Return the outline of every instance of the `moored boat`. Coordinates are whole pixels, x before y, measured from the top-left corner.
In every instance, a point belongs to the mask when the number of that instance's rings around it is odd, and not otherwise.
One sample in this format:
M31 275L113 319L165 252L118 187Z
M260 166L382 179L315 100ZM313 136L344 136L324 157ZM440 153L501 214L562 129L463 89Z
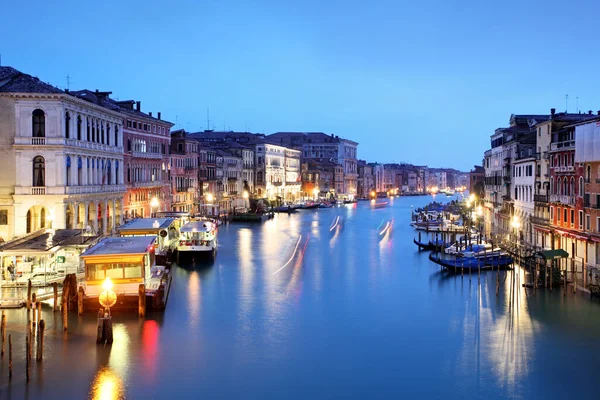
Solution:
M190 221L181 228L181 236L178 243L177 250L177 262L183 261L183 259L203 255L209 255L213 257L216 255L217 245L217 233L218 229L216 225L209 221Z
M138 310L140 295L140 285L143 285L146 304L148 309L164 309L171 281L169 270L164 266L156 265L155 248L156 237L142 236L135 237L109 237L102 240L82 253L80 257L83 261L85 272L85 279L78 284L83 290L83 297L84 309L98 311L100 294L104 292L103 284L108 280L113 285L113 290L116 295L116 304L110 309L115 310Z
M164 265L171 260L173 255L177 249L177 243L180 233L181 219L177 218L141 218L132 220L128 223L117 228L117 231L121 237L147 236L156 237L155 248L155 254L159 265Z

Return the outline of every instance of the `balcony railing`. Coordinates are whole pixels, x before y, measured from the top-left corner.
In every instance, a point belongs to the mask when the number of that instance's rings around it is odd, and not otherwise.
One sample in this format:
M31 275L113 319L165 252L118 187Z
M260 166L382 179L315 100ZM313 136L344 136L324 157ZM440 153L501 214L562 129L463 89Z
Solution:
M551 151L560 150L566 150L571 149L575 147L575 141L573 140L570 140L566 141L551 143Z
M565 195L550 195L550 201L552 202L556 202L564 204L573 205L575 204L575 196Z
M46 191L46 188L44 187L31 187L31 194L34 195L45 195Z
M15 186L15 195L61 195L82 194L105 193L125 192L125 185L83 185L81 186L52 186L42 187L20 186Z
M123 153L123 147L118 147L110 145L85 141L74 139L70 139L59 137L14 137L14 145L41 146L67 146L93 150L97 150L114 153Z
M539 225L548 225L549 223L549 218L540 217L534 216L532 216L531 219L531 223Z
M138 151L132 151L131 153L132 157L138 158L157 159L162 159L164 154L158 153L144 152Z
M547 203L548 201L548 197L549 196L545 195L534 194L534 202L538 202Z
M154 180L156 181L142 182L133 182L132 181L131 186L138 188L150 187L165 186L163 185L168 186L170 182L166 181L165 182L158 180Z

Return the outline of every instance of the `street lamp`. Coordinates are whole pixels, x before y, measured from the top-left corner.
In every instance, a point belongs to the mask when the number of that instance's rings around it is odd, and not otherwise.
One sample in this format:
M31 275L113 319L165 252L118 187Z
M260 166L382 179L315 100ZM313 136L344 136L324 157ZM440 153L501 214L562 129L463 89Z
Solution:
M206 200L208 204L211 204L212 203L214 199L212 193L208 193L206 196Z
M151 215L153 210L154 210L154 217L159 205L159 200L155 197L154 196L151 200L150 204L151 208Z
M108 276L103 283L101 287L105 290L100 293L99 300L100 305L105 308L105 313L108 313L110 316L110 307L115 306L117 298L116 293L112 291L113 284L111 280Z

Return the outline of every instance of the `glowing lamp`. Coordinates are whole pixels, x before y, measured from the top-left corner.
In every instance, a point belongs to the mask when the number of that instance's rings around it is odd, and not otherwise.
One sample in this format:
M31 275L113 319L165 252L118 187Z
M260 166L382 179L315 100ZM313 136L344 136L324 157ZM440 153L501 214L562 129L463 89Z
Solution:
M213 201L213 195L210 193L209 192L206 196L206 201L210 203Z
M150 203L151 207L155 208L159 206L159 202L157 198L155 197L152 198Z
M244 191L243 193L243 197L244 199L248 199L249 195L247 191Z
M105 290L112 290L113 286L112 280L108 277L107 277L102 284L102 288Z

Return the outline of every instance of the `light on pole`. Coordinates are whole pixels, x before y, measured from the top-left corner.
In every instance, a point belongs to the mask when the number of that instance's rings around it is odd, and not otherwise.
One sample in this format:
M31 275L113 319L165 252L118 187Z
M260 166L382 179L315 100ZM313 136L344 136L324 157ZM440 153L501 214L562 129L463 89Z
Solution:
M151 208L151 215L156 216L156 213L158 209L159 204L159 200L155 197L154 196L151 200L150 204Z

